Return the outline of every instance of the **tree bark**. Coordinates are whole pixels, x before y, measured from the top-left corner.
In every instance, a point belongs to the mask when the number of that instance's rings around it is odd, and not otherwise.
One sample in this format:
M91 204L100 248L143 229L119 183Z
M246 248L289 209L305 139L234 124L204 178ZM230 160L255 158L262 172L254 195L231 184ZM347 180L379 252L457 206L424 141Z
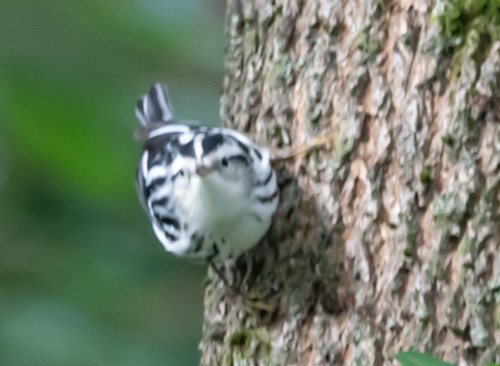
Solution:
M273 225L264 241L226 269L229 277L238 281L246 296L235 295L213 274L206 286L204 335L201 343L202 365L397 365L393 355L404 350L421 350L462 365L484 365L489 361L500 362L500 45L497 35L465 23L463 33L447 26L447 21L472 22L466 7L447 15L448 8L427 0L228 0L226 24L228 39L221 116L225 125L251 135L258 143L277 149L295 146L324 135L334 140L332 149L321 149L278 169L281 202ZM255 295L269 310L248 309L248 299Z

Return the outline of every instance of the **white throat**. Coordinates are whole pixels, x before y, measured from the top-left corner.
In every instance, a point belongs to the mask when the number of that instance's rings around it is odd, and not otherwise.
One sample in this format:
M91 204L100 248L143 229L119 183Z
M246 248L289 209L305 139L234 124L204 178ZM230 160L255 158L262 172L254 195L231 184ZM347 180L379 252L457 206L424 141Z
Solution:
M204 177L192 176L190 182L188 190L186 194L184 206L191 222L196 222L203 226L208 230L212 229L217 230L224 229L224 226L231 225L231 221L239 220L245 214L248 209L248 190L242 182L228 184L216 171Z
M215 172L202 178L193 175L183 198L178 200L180 209L187 218L191 226L190 229L206 235L208 241L224 242L226 244L218 245L220 257L225 258L237 255L253 246L269 228L270 220L262 222L252 210L251 198L245 181L229 184L221 178L219 174Z

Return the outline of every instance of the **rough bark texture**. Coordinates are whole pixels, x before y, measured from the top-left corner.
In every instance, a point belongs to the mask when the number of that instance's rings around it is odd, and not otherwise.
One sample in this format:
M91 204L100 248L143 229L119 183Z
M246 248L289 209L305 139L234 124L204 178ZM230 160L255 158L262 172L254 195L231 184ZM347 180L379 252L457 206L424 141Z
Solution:
M248 310L248 301L231 293L215 275L207 285L201 365L397 365L393 355L402 350L422 350L462 365L484 365L488 361L500 361L500 41L486 31L465 27L464 33L445 27L446 11L425 0L229 0L227 15L228 45L221 114L224 124L253 136L261 144L283 149L327 134L334 142L333 149L321 150L279 169L281 201L276 220L266 239L237 263L228 266L228 277L243 277L241 287L272 308L267 311ZM454 15L456 21L462 23L471 19Z

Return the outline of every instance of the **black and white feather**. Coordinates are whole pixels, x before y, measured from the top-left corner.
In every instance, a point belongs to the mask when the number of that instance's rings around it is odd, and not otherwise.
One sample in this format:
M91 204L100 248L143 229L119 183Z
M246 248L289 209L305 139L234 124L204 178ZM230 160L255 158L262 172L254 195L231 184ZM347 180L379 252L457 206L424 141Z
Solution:
M253 246L263 237L270 225L278 203L278 193L276 177L271 165L268 151L256 145L246 137L234 130L196 125L189 121L179 121L175 119L171 106L161 85L156 83L137 104L136 115L143 129L144 147L137 174L137 183L139 198L152 223L156 235L166 250L180 256L212 260L235 257Z
M159 83L157 83L151 87L148 93L141 98L138 102L135 110L136 116L142 126L146 127L152 123L164 122L169 123L174 121L174 116L172 108L170 105L166 92Z

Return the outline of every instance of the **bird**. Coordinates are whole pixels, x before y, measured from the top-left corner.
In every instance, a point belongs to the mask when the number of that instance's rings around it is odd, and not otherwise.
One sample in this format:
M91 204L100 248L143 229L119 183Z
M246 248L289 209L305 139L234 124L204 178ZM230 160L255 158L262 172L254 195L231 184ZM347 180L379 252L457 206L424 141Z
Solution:
M272 166L269 150L256 144L241 133L233 129L209 126L201 122L176 119L167 92L160 83L155 83L137 103L135 113L140 125L137 135L144 143L136 175L136 183L139 199L151 223L154 233L166 251L180 257L207 261L211 264L223 262L227 259L236 258L256 245L269 229L278 206L279 194L276 174Z

